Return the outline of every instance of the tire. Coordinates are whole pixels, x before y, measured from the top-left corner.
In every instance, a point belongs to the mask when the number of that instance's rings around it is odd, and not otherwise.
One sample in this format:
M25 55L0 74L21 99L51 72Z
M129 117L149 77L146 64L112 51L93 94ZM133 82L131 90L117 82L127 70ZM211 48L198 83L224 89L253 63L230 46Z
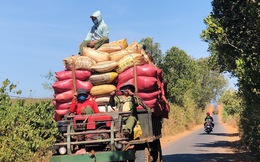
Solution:
M148 148L146 147L145 146L144 150L137 150L136 153L136 158L134 162L152 162L152 157L150 152Z

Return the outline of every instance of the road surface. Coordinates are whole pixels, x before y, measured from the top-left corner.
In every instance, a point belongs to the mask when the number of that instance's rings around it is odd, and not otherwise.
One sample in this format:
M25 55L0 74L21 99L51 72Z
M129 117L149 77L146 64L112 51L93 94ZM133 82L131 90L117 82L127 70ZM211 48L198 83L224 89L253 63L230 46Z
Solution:
M242 160L240 160L241 154L239 153L234 153L231 148L231 144L228 138L230 136L238 136L238 134L232 134L226 133L225 128L219 123L218 116L213 116L215 125L214 131L209 134L205 134L203 127L184 137L178 140L163 146L163 162L245 162Z

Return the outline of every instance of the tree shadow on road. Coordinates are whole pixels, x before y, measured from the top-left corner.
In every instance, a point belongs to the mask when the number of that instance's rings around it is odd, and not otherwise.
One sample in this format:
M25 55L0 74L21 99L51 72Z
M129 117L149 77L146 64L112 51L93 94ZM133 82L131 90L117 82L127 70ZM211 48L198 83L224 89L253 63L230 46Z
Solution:
M163 158L163 162L191 162L254 162L248 153L249 152L237 151L236 151L239 146L240 146L241 142L240 140L232 141L233 142L222 140L224 141L219 141L207 143L197 143L193 145L195 149L199 149L195 151L203 152L204 153L190 154L180 154L164 155ZM213 148L216 147L231 149L235 151L234 153L207 153L207 148ZM227 133L213 133L215 134L210 134L212 135L233 137L239 135L236 133L229 134ZM203 135L211 135L209 134L200 134Z
M230 154L226 153L208 153L203 154L181 154L167 155L163 156L163 162L254 162L248 159L242 159L239 157L243 157L243 154L241 153Z
M241 142L239 141L230 142L228 141L215 141L217 142L203 143L197 143L193 146L198 147L219 147L226 148L230 148L232 149L236 147L233 145L237 145Z
M215 133L213 132L209 134L205 133L201 133L198 135L210 135L219 136L232 137L238 137L239 135L239 133Z

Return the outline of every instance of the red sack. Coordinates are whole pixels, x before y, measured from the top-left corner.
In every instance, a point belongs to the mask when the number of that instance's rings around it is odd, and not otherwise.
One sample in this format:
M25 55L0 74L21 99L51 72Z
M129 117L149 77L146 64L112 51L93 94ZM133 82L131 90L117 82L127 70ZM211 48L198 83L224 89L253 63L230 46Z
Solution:
M157 77L157 72L158 68L152 65L148 64L143 64L145 65L140 65L136 66L136 70L137 76L142 76L153 77ZM119 74L118 78L118 82L119 84L124 83L128 80L134 77L134 67L131 67ZM158 72L160 72L159 70Z
M64 92L71 90L73 90L73 80L71 79L66 79L68 80L63 80L55 82L52 87L53 87L55 94L56 94ZM87 90L87 91L91 91L90 90L93 86L90 81L86 81L76 80L76 86L77 90L79 88L83 88Z
M55 71L56 77L59 81L68 79L72 79L73 77L72 75L72 71L70 70L62 70L64 71L56 72ZM87 70L77 70L75 71L76 79L81 80L83 81L88 79L91 75L91 72Z
M93 86L91 82L89 81L82 81L78 80L76 81L77 89L82 88L86 89L87 92L91 92L90 91Z
M138 91L149 92L158 90L157 79L153 77L139 76L137 77L138 87ZM130 78L132 79L125 81L134 85L134 78ZM119 89L125 82L121 83L118 83L117 85L117 89Z
M54 90L54 91L56 94L59 93L65 92L73 89L73 80L71 79L66 79L68 80L63 80L55 82L54 83L52 86Z
M143 102L150 108L154 108L158 105L157 100L158 99L150 99L152 100L147 100Z
M57 110L64 110L65 108L65 110L70 108L71 102L68 102L62 103L54 100L52 101L54 106Z
M55 117L56 115L58 119L60 115L61 116L62 116L66 114L69 110L55 110Z
M73 99L74 91L75 90L71 90L57 94L54 95L54 100L56 101L66 103L64 102L69 102Z
M154 91L150 92L138 92L138 96L145 101L157 98L159 98L159 95L160 91Z

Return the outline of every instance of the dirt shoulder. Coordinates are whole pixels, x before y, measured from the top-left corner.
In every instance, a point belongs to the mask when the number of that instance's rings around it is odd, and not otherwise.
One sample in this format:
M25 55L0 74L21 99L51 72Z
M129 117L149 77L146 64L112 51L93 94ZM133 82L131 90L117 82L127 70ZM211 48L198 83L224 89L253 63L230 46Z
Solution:
M239 132L239 130L237 126L233 126L226 123L223 123L222 118L222 108L219 109L219 113L218 115L220 120L219 121L222 126L223 126L226 131L228 135L228 142L230 142L230 144L231 148L234 153L239 153L237 157L236 156L236 161L243 162L253 162L255 161L252 156L251 156L249 151L243 148L242 149L241 142L241 138Z
M218 115L220 120L219 121L222 126L223 126L227 133L228 134L229 134L228 138L229 142L233 142L238 141L240 140L239 131L237 126L232 126L226 123L223 123L222 118L222 108L219 108L219 113Z

